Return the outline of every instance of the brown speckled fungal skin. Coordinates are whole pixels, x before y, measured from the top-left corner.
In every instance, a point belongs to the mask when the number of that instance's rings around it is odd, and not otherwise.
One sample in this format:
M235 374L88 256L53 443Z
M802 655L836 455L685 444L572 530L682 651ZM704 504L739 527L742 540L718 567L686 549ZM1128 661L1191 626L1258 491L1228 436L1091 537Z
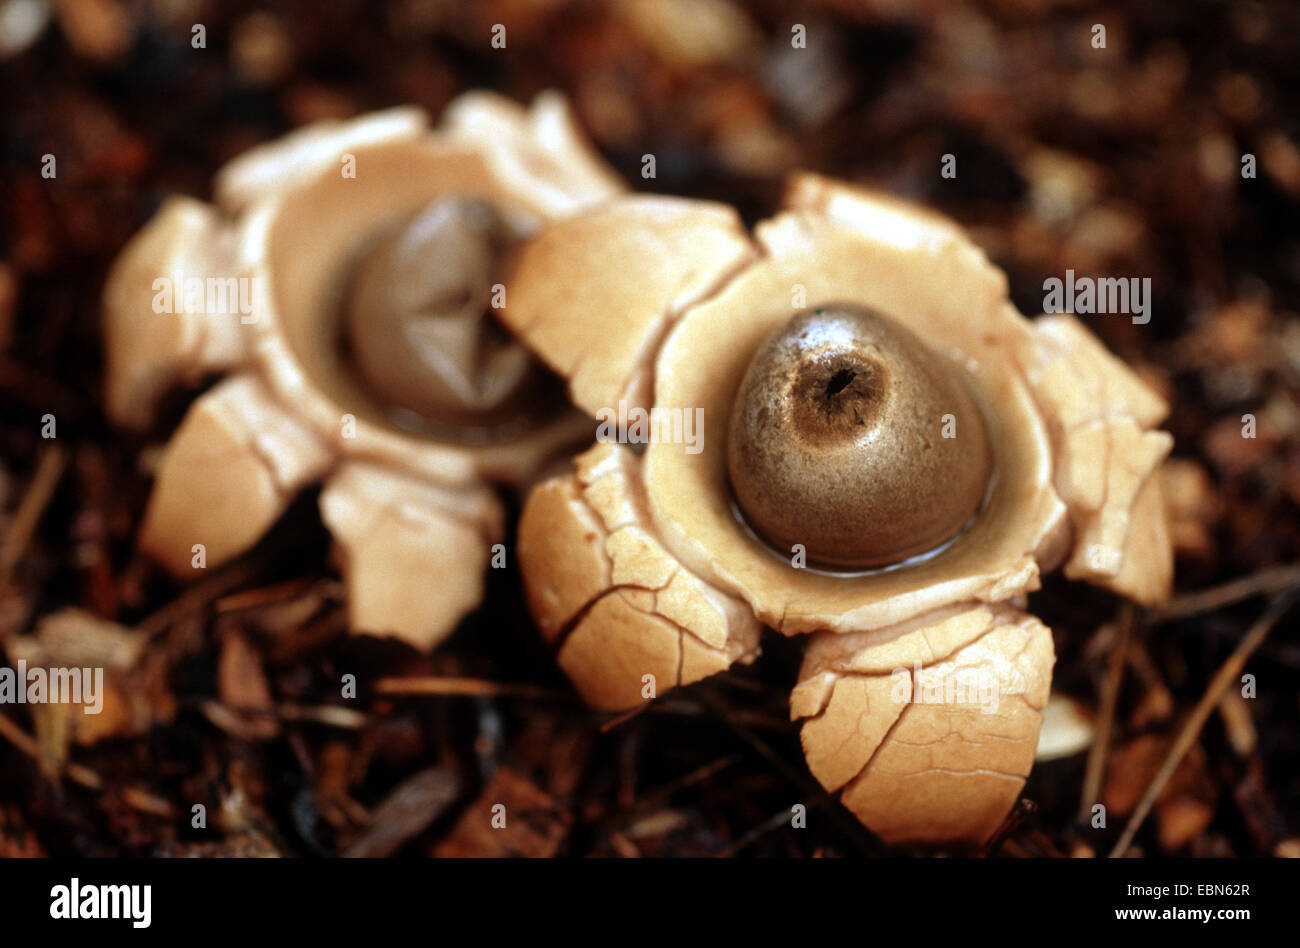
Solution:
M933 549L957 533L978 509L991 474L991 456L982 418L966 388L960 365L943 363L915 336L890 318L855 306L833 304L798 314L765 341L750 363L735 399L726 437L729 478L740 508L750 524L783 553L802 543L810 561L848 568L886 565Z
M503 512L490 483L526 485L556 452L590 437L590 421L564 409L482 443L409 430L393 421L391 392L376 391L346 360L341 343L348 280L377 238L426 209L478 202L491 208L511 234L526 235L545 223L614 197L622 186L581 137L562 98L545 93L527 110L490 93L469 93L452 103L436 131L419 109L398 109L304 128L236 158L217 175L214 205L173 197L123 251L111 270L104 294L108 408L121 425L146 428L166 391L219 372L231 373L197 399L165 449L138 542L178 579L197 578L196 544L210 569L249 549L278 518L300 489L322 480L321 515L335 538L354 630L401 637L422 648L438 643L479 602L491 545L503 537ZM181 285L193 277L235 288L215 304L155 311L160 279ZM487 318L480 310L450 314L448 351L466 363L449 371L471 374L484 350L473 336ZM432 293L428 268L388 269L391 292ZM471 408L493 407L489 381L469 398ZM382 307L375 290L366 299L372 319ZM373 362L410 353L368 352ZM517 364L491 366L509 375ZM403 365L407 380L420 366Z
M890 843L974 846L989 838L1016 799L1031 764L1054 659L1050 631L1024 609L1043 572L1057 568L1145 603L1168 597L1171 579L1169 544L1156 471L1169 447L1169 435L1152 430L1165 415L1165 404L1069 316L1025 320L1008 301L1006 279L953 223L926 210L807 173L794 177L781 214L758 225L751 239L725 210L708 204L642 197L617 200L545 229L521 253L504 318L525 342L568 381L574 402L593 414L624 400L662 414L701 411L704 426L696 451L673 439L652 440L641 450L601 443L579 459L578 472L536 486L520 523L519 552L532 609L578 689L602 708L633 707L645 699L641 676L671 663L670 633L642 631L628 616L661 614L665 579L687 577L694 594L721 604L706 627L744 658L750 637L737 612L786 635L810 636L791 706L811 770L870 828ZM778 554L736 515L726 450L736 402L755 353L799 311L835 305L889 314L961 377L985 430L992 471L989 488L971 522L937 552L885 569L836 572L803 568ZM957 420L957 438L977 436L960 397L938 394ZM693 637L706 625L702 616L685 609L671 620ZM636 527L625 543L611 543L623 523ZM611 522L601 503L622 512ZM978 461L978 443L962 448Z

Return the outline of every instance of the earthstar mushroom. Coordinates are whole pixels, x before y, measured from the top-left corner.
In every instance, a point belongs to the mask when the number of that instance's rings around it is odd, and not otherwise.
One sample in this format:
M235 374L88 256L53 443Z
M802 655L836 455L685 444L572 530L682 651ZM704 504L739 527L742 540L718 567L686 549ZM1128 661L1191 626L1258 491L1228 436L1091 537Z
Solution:
M1070 316L1025 320L1008 301L1006 279L952 222L926 210L813 174L795 176L780 213L746 234L733 210L706 202L627 195L548 226L519 250L504 322L567 382L573 402L595 416L624 402L658 417L699 410L704 424L698 451L655 436L643 447L602 441L578 458L576 471L542 482L529 495L519 527L519 554L531 609L578 691L596 708L623 709L757 655L760 627L810 638L790 705L812 773L879 836L892 843L977 845L992 834L1016 799L1030 768L1054 659L1051 632L1024 608L1042 573L1065 564L1066 573L1147 604L1168 596L1172 564L1156 472L1173 439L1154 429L1167 412L1163 402Z
M167 390L218 373L227 375L197 398L167 445L138 538L139 546L180 579L244 553L269 529L301 489L322 480L321 515L337 543L354 630L400 636L423 648L442 640L480 599L490 548L503 534L503 512L493 484L526 485L555 453L590 436L590 423L566 407L557 384L498 324L492 312L512 247L543 223L611 198L622 186L581 137L562 98L545 93L528 110L488 93L469 93L452 102L436 130L418 109L405 108L308 126L237 157L217 174L214 206L184 197L171 198L114 262L104 293L108 410L115 423L144 430Z

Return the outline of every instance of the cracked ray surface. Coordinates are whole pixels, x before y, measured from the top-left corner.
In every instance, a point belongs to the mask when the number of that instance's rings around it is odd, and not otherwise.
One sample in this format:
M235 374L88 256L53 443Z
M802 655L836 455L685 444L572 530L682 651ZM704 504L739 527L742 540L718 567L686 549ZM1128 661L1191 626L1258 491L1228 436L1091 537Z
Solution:
M643 702L643 675L654 674L658 691L705 677L757 653L760 626L743 604L708 585L675 560L657 539L639 489L639 457L621 445L600 443L576 459L576 473L546 481L531 493L519 524L519 554L531 609L548 641L558 649L558 660L590 705L617 711Z
M814 636L792 699L792 717L803 720L801 739L811 771L828 790L840 792L842 802L879 836L892 843L982 842L1014 802L1032 765L1043 708L1047 702L1053 656L1050 632L1036 618L1007 606L942 611L886 638L876 633ZM940 647L916 644L929 635Z

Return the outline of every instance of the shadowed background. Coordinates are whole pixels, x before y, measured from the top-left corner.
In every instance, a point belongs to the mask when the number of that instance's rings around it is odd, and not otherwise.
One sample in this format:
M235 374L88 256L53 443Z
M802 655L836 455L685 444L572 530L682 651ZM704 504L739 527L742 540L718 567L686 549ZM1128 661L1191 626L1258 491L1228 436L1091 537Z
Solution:
M120 648L117 689L93 733L77 732L57 706L0 709L0 854L365 854L850 855L888 852L814 785L785 711L800 646L769 635L761 662L673 694L633 719L614 722L581 709L538 641L513 572L493 571L487 604L432 657L390 641L347 636L339 587L309 492L258 549L187 592L172 585L131 546L158 451L195 392L181 393L145 438L114 432L103 419L98 296L111 257L171 192L208 197L213 171L240 151L303 123L408 102L437 113L461 90L487 86L524 101L546 87L564 90L596 146L635 188L731 201L751 223L775 209L786 171L803 167L871 184L953 214L1009 275L1014 301L1029 316L1041 310L1044 279L1065 273L1152 278L1152 321L1085 316L1088 325L1171 401L1176 460L1167 471L1181 594L1247 575L1247 589L1268 594L1297 581L1300 549L1300 228L1300 7L1289 3L887 2L735 3L719 0L246 3L0 0L0 644L36 634L52 648ZM1129 644L1101 797L1112 817L1105 832L1077 824L1085 756L1039 764L1024 790L1032 803L991 850L1007 857L1106 851L1166 755L1177 729L1264 603L1228 592L1177 622L1139 615ZM1251 662L1259 697L1217 709L1137 838L1136 854L1262 855L1300 852L1300 650L1288 618ZM1057 690L1086 718L1096 716L1122 612L1113 596L1052 577L1032 604L1055 631ZM472 678L471 694L399 698L379 693L382 678ZM482 829L496 801L525 816L499 834ZM338 697L339 675L358 675L358 699ZM808 829L790 829L791 804L809 806ZM207 806L208 829L190 828L193 804ZM40 438L45 414L57 417L58 439ZM493 24L506 26L506 49L490 48ZM791 48L793 25L805 26L807 49ZM1245 413L1257 418L1257 438L1240 436ZM41 177L43 155L56 156L57 178ZM943 155L956 157L956 178L940 177ZM641 178L644 155L655 155L656 178ZM1094 47L1094 23L1106 26L1106 48ZM204 25L206 48L193 48L194 24Z

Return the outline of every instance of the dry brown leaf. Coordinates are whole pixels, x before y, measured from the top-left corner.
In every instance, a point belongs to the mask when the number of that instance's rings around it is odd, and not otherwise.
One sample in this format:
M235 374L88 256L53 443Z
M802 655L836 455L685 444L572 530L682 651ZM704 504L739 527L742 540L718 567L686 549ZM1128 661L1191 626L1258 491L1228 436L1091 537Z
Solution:
M571 819L567 811L558 809L556 801L524 777L510 769L503 767L498 769L478 800L468 808L449 836L435 847L434 855L440 857L513 857L546 858L554 855L567 834Z

